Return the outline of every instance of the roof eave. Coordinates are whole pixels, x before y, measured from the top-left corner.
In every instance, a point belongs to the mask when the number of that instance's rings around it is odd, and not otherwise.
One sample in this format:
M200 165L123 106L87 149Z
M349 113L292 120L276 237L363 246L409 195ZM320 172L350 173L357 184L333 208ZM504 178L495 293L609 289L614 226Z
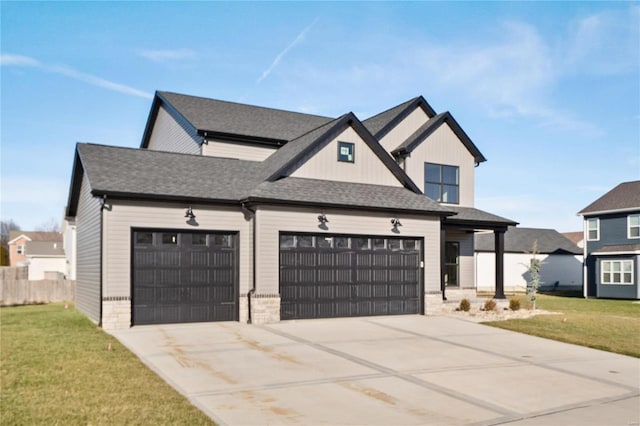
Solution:
M271 146L280 147L287 143L289 141L282 139L278 139L255 136L243 135L227 133L203 129L197 129L197 134L205 139L216 138L224 139L229 141Z
M240 199L212 198L197 197L178 195L168 195L130 192L126 191L112 191L108 190L94 189L91 194L98 197L106 196L108 199L127 200L156 201L181 202L190 203L223 205L240 205Z
M582 216L584 217L600 215L609 214L621 213L625 213L637 211L640 212L640 206L638 207L632 207L616 209L605 210L595 211L585 211L583 210L577 213L578 216Z

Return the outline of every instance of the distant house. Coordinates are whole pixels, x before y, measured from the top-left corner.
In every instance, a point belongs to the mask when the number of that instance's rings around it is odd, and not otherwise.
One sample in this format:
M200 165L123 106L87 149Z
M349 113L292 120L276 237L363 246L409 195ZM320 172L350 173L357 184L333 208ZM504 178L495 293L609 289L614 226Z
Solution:
M564 236L575 244L580 248L583 249L584 247L584 232L582 231L577 231L573 232L565 232L561 234Z
M56 279L65 278L67 271L67 263L62 242L60 241L55 242L51 241L28 241L25 246L26 264L28 267L28 280Z
M586 207L578 213L584 218L585 260L585 280L584 293L585 297L634 299L640 299L640 288L638 276L640 275L640 180L620 184Z
M530 277L528 270L532 256L533 245L537 240L537 258L541 260L540 280L543 287L576 288L582 288L582 251L577 245L555 230L531 228L509 227L505 234L504 279L505 289L514 290L525 290ZM492 234L477 234L475 240L476 272L476 286L478 291L493 291L495 268L494 239Z
M26 253L26 246L27 242L45 241L62 243L62 235L57 232L38 232L14 230L15 231L10 231L8 244L9 250L9 262L10 266L24 266L27 260Z

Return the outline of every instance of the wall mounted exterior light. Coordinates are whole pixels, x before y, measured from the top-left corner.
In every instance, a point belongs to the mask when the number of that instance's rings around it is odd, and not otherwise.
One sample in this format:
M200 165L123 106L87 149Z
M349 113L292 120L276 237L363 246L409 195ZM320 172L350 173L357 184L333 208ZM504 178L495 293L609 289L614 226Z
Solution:
M195 216L196 217L192 210L191 206L189 206L185 213L185 215L184 217L189 219L190 220L195 220Z
M325 214L320 214L318 217L318 222L319 220L320 224L325 224L329 222L329 221Z

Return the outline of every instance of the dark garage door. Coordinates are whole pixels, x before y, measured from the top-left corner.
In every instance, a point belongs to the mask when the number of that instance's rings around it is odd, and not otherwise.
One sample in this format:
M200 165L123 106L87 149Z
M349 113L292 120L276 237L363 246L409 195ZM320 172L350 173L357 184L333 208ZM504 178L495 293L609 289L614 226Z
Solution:
M280 234L280 275L281 319L294 319L406 314L422 313L421 283L422 239L362 236L291 234Z
M229 233L182 232L166 230L134 230L133 235L132 285L133 305L132 321L133 325L237 320L237 282L238 270L237 239L236 234Z

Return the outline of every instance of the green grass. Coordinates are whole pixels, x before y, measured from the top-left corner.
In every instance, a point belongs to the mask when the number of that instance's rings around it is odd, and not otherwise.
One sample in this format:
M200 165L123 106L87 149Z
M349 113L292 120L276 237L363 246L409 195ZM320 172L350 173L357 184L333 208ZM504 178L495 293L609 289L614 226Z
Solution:
M545 294L539 294L537 298L537 308L549 311L563 313L559 315L541 315L526 319L518 319L484 323L492 326L560 341L632 356L640 358L640 305L624 300L586 299L579 297L572 297ZM527 296L515 296L520 298L523 308L528 307L530 303Z
M214 424L211 420L149 369L114 338L104 332L72 307L65 309L63 304L0 308L0 373L1 407L0 424L107 424L111 425L128 424Z

